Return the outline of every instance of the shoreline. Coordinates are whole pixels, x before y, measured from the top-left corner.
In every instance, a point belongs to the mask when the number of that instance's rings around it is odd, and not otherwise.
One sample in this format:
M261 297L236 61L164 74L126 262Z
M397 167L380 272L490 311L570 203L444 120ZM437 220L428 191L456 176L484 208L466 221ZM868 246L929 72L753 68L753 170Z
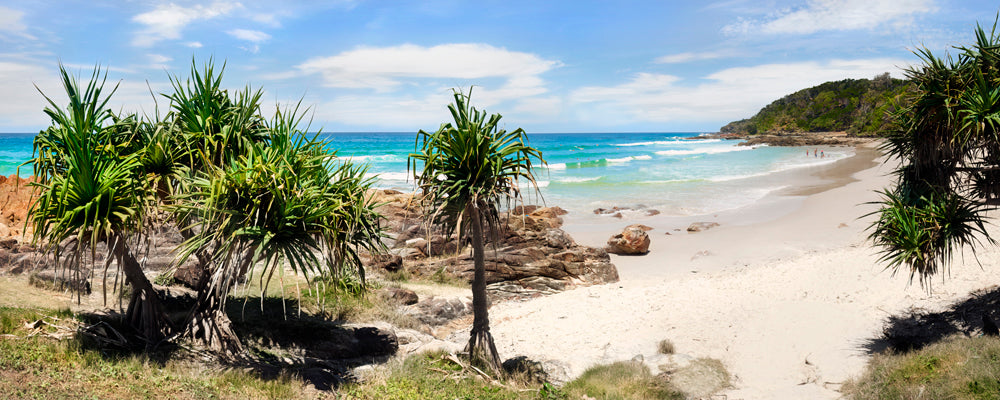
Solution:
M564 364L571 379L590 366L643 357L656 373L657 343L667 338L685 358L711 357L721 360L733 377L733 388L722 393L731 398L840 398L839 385L861 373L870 355L864 344L880 335L885 318L915 307L938 311L976 290L1000 281L1000 250L986 246L974 257L956 258L950 277L936 278L930 291L908 281L906 272L895 276L877 261L877 250L869 246L866 229L873 217L861 217L876 209L877 191L892 181L891 166L879 162L872 166L876 153L863 151L839 164L797 175L816 185L791 185L802 190L774 194L770 199L733 212L717 214L722 226L689 235L677 220L660 216L595 225L569 220L564 228L581 244L598 245L625 226L635 222L652 226L650 253L643 256L611 256L621 278L620 283L585 287L527 301L498 303L491 308L492 330L503 358L523 355L536 360L555 360ZM449 339L461 341L469 335L467 330L454 332Z
M618 267L623 280L634 270L644 278L667 276L679 277L691 272L717 271L738 263L745 264L760 260L748 260L746 255L761 244L756 241L748 242L743 237L775 236L780 231L806 229L799 239L810 239L809 251L824 248L818 236L826 235L826 231L813 229L807 225L827 226L831 224L838 229L827 247L842 243L852 235L858 233L858 229L844 229L841 225L857 225L856 219L875 209L870 207L863 207L862 203L878 200L874 192L890 182L885 177L891 170L881 162L882 158L873 144L858 145L854 156L829 164L780 172L769 178L788 182L786 187L772 192L756 202L742 207L708 214L679 216L673 215L662 215L640 218L615 219L603 217L595 223L595 218L567 215L563 229L581 244L594 247L603 247L610 236L621 231L626 226L637 223L653 227L648 233L651 240L649 257L653 257L670 266L672 271L656 271L644 257L612 255L612 262ZM879 180L878 184L866 185L868 197L865 189L851 191L851 197L861 200L849 205L841 204L841 211L856 215L836 221L815 221L810 210L802 210L811 197L863 181ZM702 232L688 233L685 229L694 222L716 222L719 226ZM782 244L770 258L784 258L791 255L787 244ZM862 206L858 211L845 210L854 205ZM770 233L762 234L759 229L765 229Z

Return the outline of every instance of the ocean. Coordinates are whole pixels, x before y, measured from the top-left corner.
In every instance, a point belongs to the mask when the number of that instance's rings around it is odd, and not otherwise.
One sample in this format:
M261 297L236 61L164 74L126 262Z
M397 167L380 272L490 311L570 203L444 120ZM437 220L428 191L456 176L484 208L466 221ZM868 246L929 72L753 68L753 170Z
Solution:
M699 133L684 133L563 133L529 134L529 144L541 150L547 165L536 171L541 198L531 195L526 203L557 205L570 211L590 214L595 208L626 207L655 209L665 215L702 215L746 206L787 185L777 172L831 163L854 155L851 147L825 148L825 157L814 157L811 150L801 147L737 146L738 140L698 139ZM414 151L416 133L324 133L339 157L370 164L369 173L378 177L377 187L413 192L414 184L407 174L407 155ZM17 166L31 157L33 134L0 134L0 174L13 175ZM21 168L21 176L31 175L30 166Z

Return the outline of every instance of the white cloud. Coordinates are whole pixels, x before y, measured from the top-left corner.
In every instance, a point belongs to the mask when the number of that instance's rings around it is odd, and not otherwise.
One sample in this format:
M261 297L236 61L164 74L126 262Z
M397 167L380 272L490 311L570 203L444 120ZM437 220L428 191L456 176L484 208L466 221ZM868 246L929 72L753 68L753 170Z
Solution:
M715 52L703 52L699 53L689 52L667 55L659 57L654 60L655 63L668 64L684 63L694 61L714 59L731 57L735 54L728 52L717 51Z
M415 131L419 129L436 129L441 122L446 121L449 116L446 106L450 98L443 95L441 91L435 96L396 96L378 95L364 96L356 95L336 97L332 100L316 105L316 119L338 124L362 127L377 127L381 129L411 131Z
M138 31L132 41L133 46L144 47L149 47L163 40L180 39L182 30L188 25L199 20L207 20L228 14L237 8L241 7L240 3L225 1L217 1L207 6L199 5L188 7L180 6L174 3L161 4L151 11L134 16L131 20L145 26L142 30Z
M4 38L7 36L14 36L31 40L37 39L35 37L27 33L28 26L21 20L24 18L25 12L2 6L0 6L0 39Z
M48 104L39 90L61 106L66 104L66 96L58 75L58 69L52 66L43 66L33 63L0 61L0 82L4 82L4 95L0 97L0 126L10 129L15 129L31 131L41 129L51 123L50 119L42 111ZM148 82L142 79L121 79L117 69L113 69L105 84L106 94L117 85L118 87L109 103L109 108L115 112L125 111L151 115L155 109L153 98L150 94L150 90L157 93L167 90L170 86L164 82ZM85 85L91 74L93 66L79 66L75 64L65 64L71 74L77 75L79 84ZM159 99L161 106L165 107L163 100Z
M63 65L68 71L75 72L88 72L93 71L95 64L73 63L63 63ZM126 74L135 72L134 70L127 68L116 67L104 65L98 65L102 70L106 70L111 72L124 73Z
M551 97L539 97L549 92L542 74L561 65L559 61L547 60L533 54L513 51L484 44L446 44L430 47L407 44L393 47L361 47L332 56L310 59L296 67L298 72L271 74L272 79L290 78L299 75L320 74L324 86L330 87L374 90L370 95L341 96L318 107L317 117L348 125L376 125L383 128L412 129L435 127L448 116L444 108L451 100L451 87L467 90L469 86L474 86L472 99L477 107L492 112L500 111L493 108L502 106L505 112L513 110L516 115L541 116L559 109L560 101ZM324 115L322 110L336 110Z
M322 74L325 86L347 88L368 88L383 91L391 90L402 84L404 79L423 78L442 78L459 79L508 78L513 86L524 86L524 81L531 81L539 75L561 65L558 61L545 60L534 54L512 51L483 44L446 44L430 47L406 44L392 47L361 47L329 57L313 58L298 66L299 70L307 74L316 73Z
M256 22L275 28L281 27L281 24L278 18L277 14L268 12L270 13L260 13L251 15L250 19Z
M192 41L192 42L185 43L186 46L192 48L199 48L203 47L203 44L200 42L196 41Z
M168 69L169 67L168 63L174 59L171 57L160 54L147 54L146 57L149 61L149 64L144 66L144 68L155 69Z
M49 120L42 111L46 105L45 101L35 88L33 84L37 84L48 94L52 93L45 88L53 87L58 88L58 82L55 74L46 69L34 64L0 61L0 82L4 82L4 95L0 97L0 126L8 127L13 126L29 126L40 127L48 124Z
M571 93L570 101L577 109L577 116L583 120L592 122L613 121L618 124L641 122L691 122L746 118L752 116L763 106L793 92L825 82L850 78L869 78L887 71L899 76L907 61L898 59L862 59L761 65L750 67L729 68L705 76L706 83L689 87L678 77L660 74L642 73L636 75L629 81L612 87L585 87Z
M934 0L810 0L804 7L783 10L761 19L752 19L742 18L722 28L725 34L745 34L759 32L770 34L785 33L806 34L822 31L873 29L887 24L895 28L909 26L916 15L936 11Z
M233 37L238 39L255 43L263 42L268 40L272 37L268 34L260 31L243 29L234 29L227 31L227 35L228 34Z

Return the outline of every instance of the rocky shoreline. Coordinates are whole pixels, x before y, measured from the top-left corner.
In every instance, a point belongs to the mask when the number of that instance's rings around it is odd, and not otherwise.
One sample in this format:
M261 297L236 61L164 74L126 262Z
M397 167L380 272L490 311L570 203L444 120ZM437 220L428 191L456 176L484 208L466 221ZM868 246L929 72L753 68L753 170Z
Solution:
M528 205L516 207L501 218L501 226L495 241L488 245L486 272L488 293L495 299L524 299L589 285L618 282L618 272L604 249L578 245L561 227L565 211L558 207L543 207ZM403 271L425 279L439 273L464 282L471 282L474 268L466 237L460 241L457 235L444 232L437 227L429 227L421 212L418 196L391 190L377 190L372 193L373 201L383 205L378 209L385 217L383 224L388 232L387 245L390 249L388 255L370 257L367 267L392 272Z
M844 132L771 132L751 135L745 135L733 133L715 133L700 135L690 139L700 139L745 140L738 144L741 146L755 146L759 145L780 146L853 146L874 141L877 138L851 136Z

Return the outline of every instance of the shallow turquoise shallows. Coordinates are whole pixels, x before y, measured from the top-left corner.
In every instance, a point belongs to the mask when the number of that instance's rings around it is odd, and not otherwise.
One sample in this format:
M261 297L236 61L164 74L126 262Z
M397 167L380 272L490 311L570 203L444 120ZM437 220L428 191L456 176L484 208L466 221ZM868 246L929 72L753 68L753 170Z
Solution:
M601 207L641 205L657 209L666 215L689 215L709 213L747 205L784 186L781 181L767 178L777 172L832 162L853 155L853 148L826 149L822 159L800 147L737 146L738 141L697 138L698 133L569 133L529 134L530 145L540 148L548 165L537 171L538 184L546 205L558 205L571 211L586 212ZM378 187L413 191L413 179L407 179L407 156L414 151L416 133L323 133L342 158L370 164L370 174L378 175ZM14 174L16 166L31 158L33 134L0 134L0 175ZM21 176L30 175L30 167L22 167ZM529 203L539 203L543 200L531 197Z

